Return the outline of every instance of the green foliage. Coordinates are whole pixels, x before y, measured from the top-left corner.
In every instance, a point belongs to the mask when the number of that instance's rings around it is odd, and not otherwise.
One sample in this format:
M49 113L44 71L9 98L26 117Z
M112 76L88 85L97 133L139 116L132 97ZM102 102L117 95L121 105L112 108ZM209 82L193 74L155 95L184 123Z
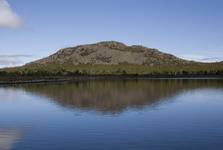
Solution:
M87 75L172 75L170 76L179 75L223 75L223 65L219 63L213 63L207 64L203 63L205 64L190 64L182 66L181 65L163 66L157 66L135 65L128 64L110 65L93 65L89 64L85 65L79 65L65 64L67 65L54 64L40 65L34 64L21 67L2 69L0 71L0 76L64 76Z

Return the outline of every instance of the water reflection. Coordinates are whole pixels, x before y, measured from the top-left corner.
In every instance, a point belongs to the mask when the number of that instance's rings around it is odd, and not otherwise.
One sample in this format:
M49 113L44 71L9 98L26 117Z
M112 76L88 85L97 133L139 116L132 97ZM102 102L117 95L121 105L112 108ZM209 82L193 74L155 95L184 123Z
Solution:
M12 130L0 129L0 150L8 150L12 149L14 144L21 138L21 134L20 132L16 130Z
M192 90L198 88L222 88L223 84L222 80L145 80L138 80L134 81L92 81L80 82L69 84L46 84L26 85L22 85L19 87L26 91L39 96L39 95L50 98L54 102L58 103L60 105L71 108L75 108L87 110L93 110L105 113L119 113L129 108L141 108L147 106L153 106L159 104L180 93L188 90Z
M58 84L37 84L8 86L0 88L0 150L46 150L77 149L90 149L94 150L115 149L139 149L143 150L154 149L164 150L183 149L200 149L205 150L222 149L223 145L223 122L222 118L223 110L223 80L142 80L132 81L92 81ZM92 113L93 110L100 113ZM119 115L112 115L117 112ZM91 110L90 112L85 110Z

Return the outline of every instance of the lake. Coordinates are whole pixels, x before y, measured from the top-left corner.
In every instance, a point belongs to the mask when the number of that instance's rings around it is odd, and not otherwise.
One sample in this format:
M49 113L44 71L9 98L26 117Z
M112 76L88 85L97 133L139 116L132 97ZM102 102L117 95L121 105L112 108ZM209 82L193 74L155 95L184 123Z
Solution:
M158 79L154 80L99 81L85 81L70 83L38 84L34 84L7 86L0 86L0 150L101 150L196 150L200 149L204 150L223 149L223 80L217 79L184 79L161 80Z

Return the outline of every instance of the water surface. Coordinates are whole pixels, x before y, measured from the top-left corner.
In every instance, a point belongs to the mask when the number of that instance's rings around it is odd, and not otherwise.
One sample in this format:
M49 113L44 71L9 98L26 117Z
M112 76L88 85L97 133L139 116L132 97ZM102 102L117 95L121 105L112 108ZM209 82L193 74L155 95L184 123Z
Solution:
M200 149L204 150L223 149L223 80L214 79L210 80L189 80L145 80L113 81L91 81L71 83L55 84L37 84L10 86L0 86L0 150L59 150L64 149L93 150L105 150L109 149L122 150L128 149L129 150L175 150L195 150Z

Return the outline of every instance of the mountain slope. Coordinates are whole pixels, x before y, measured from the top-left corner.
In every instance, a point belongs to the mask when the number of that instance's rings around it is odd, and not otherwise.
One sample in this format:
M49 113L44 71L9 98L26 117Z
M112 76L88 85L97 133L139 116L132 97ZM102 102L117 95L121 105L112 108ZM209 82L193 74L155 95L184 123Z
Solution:
M191 62L176 57L172 55L164 53L161 52L156 49L147 48L142 46L132 45L134 46L128 46L122 43L113 41L107 41L105 42L100 42L95 44L83 45L62 49L50 56L40 60L30 63L33 64L71 64L75 65L86 64L101 64L105 65L108 64L112 65L123 64L128 64L147 65L151 66L162 65L178 65L187 64Z
M62 49L50 56L30 63L23 66L19 67L0 69L0 81L6 82L8 80L9 82L13 81L22 80L38 80L53 80L58 77L63 79L67 77L74 77L79 76L84 77L85 75L90 76L118 76L127 76L166 77L210 77L223 77L223 62L215 63L205 63L189 61L179 58L170 54L164 53L156 49L147 48L142 46L132 45L134 46L128 46L122 43L113 41L108 41L106 42L100 42L95 44L83 45Z

